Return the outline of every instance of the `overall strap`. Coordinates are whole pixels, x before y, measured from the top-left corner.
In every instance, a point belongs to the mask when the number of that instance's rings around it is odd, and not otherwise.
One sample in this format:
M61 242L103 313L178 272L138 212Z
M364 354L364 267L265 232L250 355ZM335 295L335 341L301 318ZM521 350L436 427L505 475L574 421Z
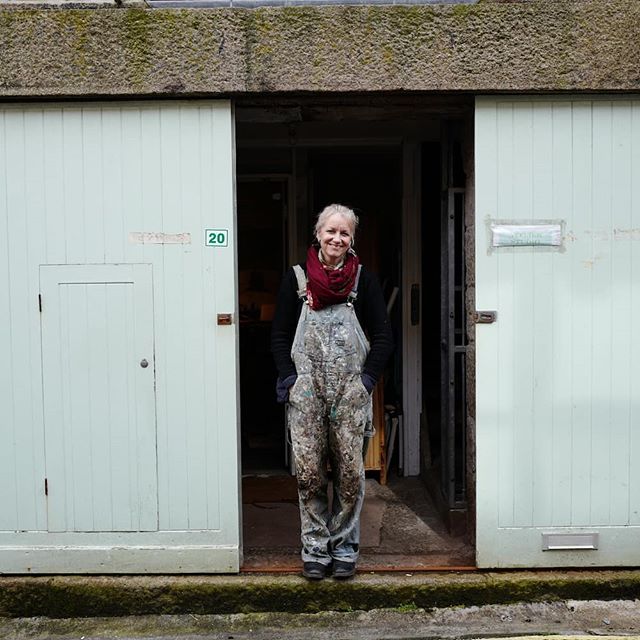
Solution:
M359 281L361 273L362 268L362 264L359 264L353 288L349 294L347 304L352 305L357 298Z
M305 272L299 264L293 265L293 267L297 282L298 287L297 292L298 297L302 300L306 302L307 300L307 280Z

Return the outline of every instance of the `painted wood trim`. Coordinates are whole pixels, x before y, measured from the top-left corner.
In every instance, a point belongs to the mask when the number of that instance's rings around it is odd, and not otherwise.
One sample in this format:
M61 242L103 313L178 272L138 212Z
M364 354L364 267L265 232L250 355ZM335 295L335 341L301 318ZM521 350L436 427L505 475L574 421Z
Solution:
M414 476L420 474L420 431L422 400L422 317L416 326L411 324L411 286L417 284L420 288L420 294L422 298L421 263L421 218L420 214L421 198L420 188L421 184L420 176L421 168L420 147L417 142L409 141L403 145L402 265L402 299L403 335L402 350L404 433L403 442L403 476Z
M158 544L146 546L130 545L126 547L116 546L57 546L53 545L0 547L0 564L3 573L10 573L90 574L103 574L107 573L134 574L237 573L240 568L239 549L238 545L192 545L167 546Z

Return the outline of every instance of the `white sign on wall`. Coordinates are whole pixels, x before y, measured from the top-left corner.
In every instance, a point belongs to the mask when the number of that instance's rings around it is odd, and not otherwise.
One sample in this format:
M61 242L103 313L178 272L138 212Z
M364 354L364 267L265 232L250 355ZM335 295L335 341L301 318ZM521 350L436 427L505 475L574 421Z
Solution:
M563 251L563 233L564 221L560 220L503 220L487 219L487 227L489 235L489 252L503 248L532 247L544 247Z

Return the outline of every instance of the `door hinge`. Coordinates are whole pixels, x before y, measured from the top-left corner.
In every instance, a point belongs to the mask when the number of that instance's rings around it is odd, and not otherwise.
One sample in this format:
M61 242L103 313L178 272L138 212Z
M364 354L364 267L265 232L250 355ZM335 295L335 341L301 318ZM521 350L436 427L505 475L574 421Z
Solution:
M41 294L38 294L38 300L39 312L42 312L42 298Z
M44 486L45 496L48 496L48 480L46 477L44 480Z

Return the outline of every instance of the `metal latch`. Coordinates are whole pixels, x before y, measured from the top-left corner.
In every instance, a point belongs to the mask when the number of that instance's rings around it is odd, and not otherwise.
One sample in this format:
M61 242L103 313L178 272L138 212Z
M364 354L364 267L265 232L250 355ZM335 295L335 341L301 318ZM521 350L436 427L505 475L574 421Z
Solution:
M217 324L220 325L230 325L232 324L232 320L233 314L229 313L220 313L222 314L217 314Z
M490 324L496 322L497 318L497 311L475 311L475 322L478 324Z

